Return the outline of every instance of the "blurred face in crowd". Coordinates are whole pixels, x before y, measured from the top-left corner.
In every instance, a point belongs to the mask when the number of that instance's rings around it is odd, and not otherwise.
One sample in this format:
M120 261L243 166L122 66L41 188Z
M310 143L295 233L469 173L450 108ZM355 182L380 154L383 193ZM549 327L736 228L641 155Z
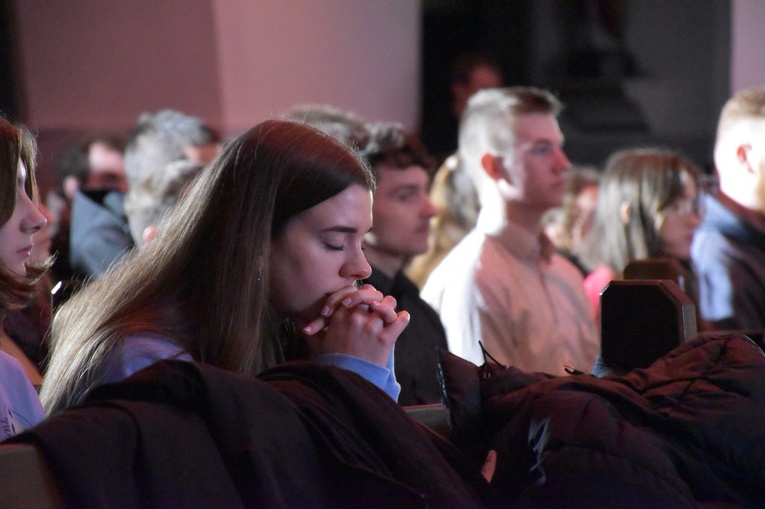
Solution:
M452 87L452 91L454 99L453 110L456 117L459 118L462 114L470 97L478 91L487 88L496 88L502 86L502 77L496 69L488 65L478 65L471 71L470 80L466 83L455 83Z
M690 256L690 248L695 231L700 223L698 204L699 204L697 187L693 179L686 174L683 194L674 199L660 211L659 217L660 225L658 229L663 253L679 260L688 260Z
M125 192L127 191L127 184L125 175L123 154L119 151L101 142L95 142L90 147L88 153L88 160L90 171L86 184L87 187L93 189L107 189Z
M216 143L210 143L203 145L190 145L184 148L184 154L188 160L199 164L205 166L213 161L220 151L220 144Z
M428 239L430 219L437 213L429 197L429 175L423 167L414 165L401 169L385 163L379 163L375 168L378 186L375 192L373 211L374 223L371 230L365 237L365 250L371 263L385 271L385 258L391 260L396 266L391 267L391 271L395 273L406 258L423 253L428 250Z

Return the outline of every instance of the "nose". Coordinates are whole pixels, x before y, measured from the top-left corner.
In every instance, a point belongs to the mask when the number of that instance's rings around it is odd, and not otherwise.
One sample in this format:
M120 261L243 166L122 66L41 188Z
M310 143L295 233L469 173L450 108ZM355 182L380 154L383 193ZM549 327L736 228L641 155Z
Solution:
M688 216L688 222L692 225L694 229L698 227L701 223L701 218L699 214L699 213L695 212L691 212Z
M423 210L423 216L428 218L432 218L437 214L437 210L430 198L427 194L424 195Z
M34 202L24 193L20 198L22 202L16 205L24 207L24 215L21 222L22 232L33 234L42 229L47 223L47 219Z
M562 173L569 169L572 166L570 161L566 155L562 148L558 148L556 152L556 170L560 173Z
M371 275L371 267L367 261L360 247L350 253L349 257L341 267L341 277L357 280L366 279Z

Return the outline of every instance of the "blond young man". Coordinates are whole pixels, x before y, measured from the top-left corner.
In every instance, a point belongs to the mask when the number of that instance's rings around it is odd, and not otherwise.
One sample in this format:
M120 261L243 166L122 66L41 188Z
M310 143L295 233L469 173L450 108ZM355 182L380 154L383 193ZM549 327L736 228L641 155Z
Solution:
M714 160L719 180L719 192L705 197L705 216L694 237L691 254L699 280L701 316L717 329L750 329L765 330L765 86L741 91L728 100L722 109L718 125L714 153Z
M589 372L598 353L599 347L593 315L583 290L581 274L573 265L555 252L552 243L542 233L541 219L545 212L561 203L564 187L563 174L571 165L562 149L564 139L556 119L562 105L548 92L534 88L517 87L479 91L470 100L460 123L459 154L478 191L481 208L476 227L449 253L428 278L420 295L440 313L451 351L479 365L485 362L479 340L491 356L501 363L529 371L564 374L567 367Z

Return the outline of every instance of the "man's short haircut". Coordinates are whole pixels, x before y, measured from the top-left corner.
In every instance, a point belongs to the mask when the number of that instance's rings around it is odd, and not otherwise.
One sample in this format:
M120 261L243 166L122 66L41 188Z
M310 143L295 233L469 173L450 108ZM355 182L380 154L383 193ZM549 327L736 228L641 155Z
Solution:
M98 143L103 145L116 152L123 154L126 147L126 139L122 134L111 132L93 132L85 135L67 146L58 161L57 170L58 192L61 196L64 196L63 184L67 177L71 176L75 177L81 186L86 186L91 169L89 165L89 152L92 146Z
M735 124L742 120L765 120L765 87L754 87L740 91L728 100L722 109L717 128L717 137L719 138L726 134L729 129Z
M406 132L400 123L392 122L368 122L354 113L328 105L299 105L291 108L282 115L286 119L307 124L342 142L354 150L375 170L376 165L384 163L400 170L413 165L422 166L430 174L435 168L435 163L418 137Z
M367 142L360 150L360 154L370 165L375 172L378 165L383 164L398 169L405 169L411 166L420 166L432 176L436 168L435 160L429 155L425 147L417 136L407 133L399 123L372 123L367 125L369 136Z
M483 180L483 172L480 166L480 159L486 152L499 154L511 150L514 140L513 120L519 116L531 114L548 114L558 117L563 107L562 103L549 91L531 87L506 87L480 90L470 98L461 119L459 133L459 155L468 173L477 185Z
M146 222L143 218L152 215L151 207L152 199L151 180L156 173L164 171L169 163L187 159L185 151L188 147L208 145L219 141L219 136L199 118L174 110L167 109L154 112L145 112L140 115L130 135L125 152L125 170L128 186L128 191L125 201L125 211L128 218L133 239L138 246L143 245L142 235Z
M320 104L302 104L291 107L281 115L284 119L309 125L329 135L355 150L361 145L366 144L369 134L367 130L366 121L354 113L340 109L330 105Z
M185 148L192 146L201 146L218 142L220 137L199 118L172 109L166 109L153 112L143 112L131 132L125 152L125 171L129 187L139 185L170 162L186 159Z

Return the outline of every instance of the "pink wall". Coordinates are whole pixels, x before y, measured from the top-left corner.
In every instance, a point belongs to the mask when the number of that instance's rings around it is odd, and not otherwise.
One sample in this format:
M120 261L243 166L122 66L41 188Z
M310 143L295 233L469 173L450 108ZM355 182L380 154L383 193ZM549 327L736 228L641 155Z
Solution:
M209 0L132 0L128 3L97 0L68 0L64 2L17 2L25 99L27 110L26 120L37 129L127 128L132 125L140 112L165 107L179 108L215 121L221 121L221 102L216 69L216 42Z
M142 111L172 107L204 118L225 135L234 135L296 103L323 102L358 112L371 119L400 121L411 128L417 125L419 109L420 2L416 0L136 0L121 2L104 0L68 0L64 2L17 2L21 79L20 88L24 90L25 120L39 134L41 187L53 186L55 165L62 150L78 132L90 129L128 130Z
M18 2L19 29L27 121L37 129L129 128L141 111L172 107L201 116L228 133L242 130L299 102L328 102L376 119L398 120L414 127L419 110L419 69L420 3L412 0L258 0L132 0L128 3L97 0L68 0L64 2Z
M226 127L230 130L242 130L297 103L314 102L328 103L354 111L371 119L400 121L411 128L417 124L419 112L419 77L420 11L419 2L411 0L331 0L327 1L303 0L213 0L219 51L219 82L222 95L222 109Z
M731 93L752 86L765 84L765 33L762 29L765 25L765 3L761 0L732 0L732 12L731 21L732 25L731 58Z

